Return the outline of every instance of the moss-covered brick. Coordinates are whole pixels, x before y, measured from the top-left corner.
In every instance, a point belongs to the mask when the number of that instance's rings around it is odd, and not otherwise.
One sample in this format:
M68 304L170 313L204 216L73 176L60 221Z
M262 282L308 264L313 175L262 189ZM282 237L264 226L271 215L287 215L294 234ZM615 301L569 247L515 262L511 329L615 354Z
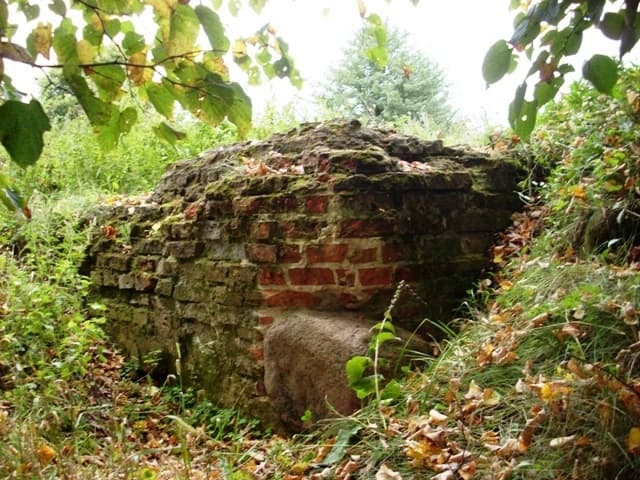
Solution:
M168 297L172 296L173 292L173 287L174 283L172 279L168 278L162 278L157 281L154 291L156 294Z
M135 284L135 282L134 275L130 274L126 273L128 274L122 274L118 276L118 288L122 290L129 289L133 289Z
M246 248L246 255L249 260L254 262L261 263L275 263L277 258L277 253L278 249L277 245L270 244L256 243L248 243L245 248Z
M210 296L209 292L205 289L201 287L196 283L193 283L186 279L180 281L174 286L173 293L173 298L178 301L187 302L205 302Z
M170 241L165 244L164 255L167 256L172 256L179 259L193 258L199 255L203 251L204 247L203 243L198 241Z
M390 219L380 218L376 218L372 219L364 219L342 220L340 223L338 236L345 238L360 238L390 235L394 233L394 223Z
M161 239L146 239L136 242L132 251L136 254L151 255L159 255L163 253L165 244Z
M131 257L129 254L117 253L100 253L97 257L96 266L100 268L107 268L116 271L121 272L125 272L130 269L131 261Z
M176 258L171 256L164 258L160 259L157 265L156 269L156 273L161 276L170 276L172 277L177 275L179 271L179 264Z
M157 282L157 278L148 273L144 273L135 274L134 279L134 287L136 291L142 291L146 292L154 290Z
M312 195L304 198L304 209L307 214L322 214L327 213L328 210L330 197L327 195Z
M283 237L290 239L314 239L321 235L322 229L328 225L325 221L305 220L296 220L294 221L285 221L280 224L280 230L282 233Z
M194 222L189 221L187 222L176 222L169 225L170 229L169 238L177 240L193 239L195 235L194 231L196 227Z

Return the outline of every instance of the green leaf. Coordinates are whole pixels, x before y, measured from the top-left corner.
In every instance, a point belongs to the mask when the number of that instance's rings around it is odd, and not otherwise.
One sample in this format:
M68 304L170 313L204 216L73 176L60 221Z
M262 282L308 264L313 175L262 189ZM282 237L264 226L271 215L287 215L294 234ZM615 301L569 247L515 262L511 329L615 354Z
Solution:
M208 38L211 48L216 51L223 52L227 52L230 46L230 41L225 35L223 26L218 15L213 11L207 7L200 5L195 7L195 12Z
M13 100L8 100L0 106L0 141L7 151L14 162L23 168L36 162L42 151L44 143L43 138L43 133L51 128L48 118L39 101L33 100L28 104Z
M144 36L133 31L128 31L125 35L122 44L122 46L128 56L141 51L145 48L146 44Z
M565 49L564 51L565 55L572 55L576 54L579 50L582 43L583 36L582 32L575 32L569 36L566 42Z
M487 84L489 85L498 81L508 72L510 66L512 53L511 49L505 40L499 40L491 46L487 52L483 61L482 68L483 77Z
M400 383L395 380L391 380L384 388L381 393L381 399L386 400L394 400L398 398L402 395L403 389Z
M582 71L584 78L591 82L597 90L603 93L610 94L618 79L618 64L610 57L604 55L596 54L591 57L584 65Z
M604 16L598 27L603 33L607 37L615 40L619 40L622 34L623 30L625 26L625 19L623 14L619 13L608 12Z
M249 4L252 9L257 13L260 14L266 3L266 0L249 0Z
M40 9L38 5L33 5L26 1L19 1L18 4L18 10L22 12L26 16L27 21L31 21L37 18L40 14Z
M172 93L162 84L150 83L145 87L149 100L156 110L158 112L166 118L171 120L173 113L173 108L175 99Z
M534 98L538 106L540 107L548 102L554 98L559 89L562 84L562 78L559 78L550 83L543 81L536 84L534 91Z
M228 8L231 15L236 16L239 12L241 6L241 2L238 0L229 0L228 4Z
M354 356L347 361L345 366L346 370L347 378L349 385L351 385L362 379L366 370L371 364L371 358L364 356Z
M107 102L110 102L114 100L120 95L122 86L126 78L126 74L123 67L119 65L104 65L93 67L93 73L89 76L98 88L98 93L101 99Z
M0 200L5 206L9 210L13 212L16 211L22 211L29 219L30 214L25 200L13 186L9 177L0 173Z
M373 343L378 345L382 345L382 344L392 340L397 340L398 338L391 332L385 331L379 333L375 335L373 339L374 341Z
M200 21L194 10L190 6L179 4L171 14L170 27L169 43L167 47L168 56L177 56L192 52L199 32Z
M60 63L67 64L75 64L79 63L78 55L76 49L76 28L70 19L64 18L54 32L53 41L53 48Z
M516 90L516 95L509 108L509 121L512 128L517 135L524 139L528 139L535 126L538 106L536 101L529 102L524 99L526 91L526 84L522 83Z
M186 133L176 130L169 125L165 122L162 122L158 125L153 127L154 134L160 138L168 142L169 144L174 145L178 141L186 138Z
M322 462L322 466L330 466L338 463L344 458L351 439L355 435L363 428L359 424L354 424L349 427L340 430L338 434L334 445Z
M48 6L50 11L60 16L65 16L67 11L66 6L64 0L51 0Z
M116 18L113 18L108 20L105 24L105 31L110 37L114 37L119 33L120 33L121 24L120 20Z

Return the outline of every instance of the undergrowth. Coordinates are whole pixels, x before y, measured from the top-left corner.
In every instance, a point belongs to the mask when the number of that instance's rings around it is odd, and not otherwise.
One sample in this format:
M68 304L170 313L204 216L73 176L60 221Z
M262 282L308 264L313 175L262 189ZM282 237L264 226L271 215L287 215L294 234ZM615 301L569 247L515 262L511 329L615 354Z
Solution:
M640 247L637 236L640 155L638 122L640 115L639 69L628 70L612 98L601 96L584 85L576 84L565 98L550 107L530 146L517 146L536 159L546 177L534 176L525 190L536 194L540 203L519 216L491 252L497 270L475 288L467 318L458 322L459 329L440 342L438 356L422 356L423 368L408 373L389 396L364 369L355 382L371 401L349 417L320 421L312 431L287 439L261 433L254 422L201 400L193 392L180 387L179 378L158 386L149 377L133 378L127 374L134 369L109 344L102 330L101 305L87 303L88 280L77 272L90 226L82 221L82 212L106 194L137 193L151 186L175 152L135 139L114 158L93 151L88 139L61 127L39 166L17 180L32 187L33 220L27 223L1 212L0 221L0 478L254 479L475 479L634 479L640 477ZM233 132L200 132L193 143L232 138ZM390 314L378 327L378 340L393 336Z

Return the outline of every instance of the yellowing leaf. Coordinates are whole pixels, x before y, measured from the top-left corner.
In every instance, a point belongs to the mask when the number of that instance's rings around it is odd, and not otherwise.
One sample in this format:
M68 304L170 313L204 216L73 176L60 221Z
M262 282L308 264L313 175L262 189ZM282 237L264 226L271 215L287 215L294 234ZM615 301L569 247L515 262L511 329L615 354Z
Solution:
M545 382L541 384L532 385L532 387L536 387L539 388L539 392L540 398L546 401L551 401L570 394L573 390L565 381L558 380L558 381Z
M146 67L147 63L146 52L137 52L130 56L129 61L130 66L128 68L129 78L137 87L151 80L154 71L150 68Z
M569 193L575 198L581 199L585 199L586 193L584 185L580 184L578 185L573 185L568 188Z
M96 53L96 49L91 43L86 40L82 39L76 43L76 50L80 64L89 64L93 63Z
M50 55L49 56L50 49L52 45L52 25L39 23L37 27L32 31L33 44L35 49L35 52L41 54L44 58L49 59Z
M501 280L499 284L502 290L507 291L511 289L514 283L508 280Z
M640 454L640 427L632 427L629 432L626 443L627 445L627 449L632 453L637 455Z
M55 458L57 454L55 450L45 443L42 443L36 450L36 455L41 464L48 465Z

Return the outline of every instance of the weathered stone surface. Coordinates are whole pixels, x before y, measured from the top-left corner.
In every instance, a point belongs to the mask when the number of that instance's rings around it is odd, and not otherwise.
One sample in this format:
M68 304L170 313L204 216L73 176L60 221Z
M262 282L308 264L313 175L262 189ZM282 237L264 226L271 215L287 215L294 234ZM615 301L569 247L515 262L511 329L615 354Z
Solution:
M297 310L271 312L270 317L276 319L266 332L261 356L264 361L264 381L266 392L273 401L282 423L291 430L299 430L302 426L301 418L308 409L314 419L324 418L333 411L348 416L363 405L348 385L345 367L346 361L357 355L366 355L374 322L363 319L359 314ZM407 331L398 328L397 335L402 339L395 344L396 349L386 348L382 356L393 365L408 365L412 357L410 352L424 351L428 344Z
M95 210L97 224L128 235L105 238L101 229L87 251L86 270L94 285L94 292L107 304L107 328L114 339L130 356L141 359L157 349L163 353L157 372L174 373L179 349L183 383L204 391L212 400L257 416L277 428L284 413L290 428L307 396L286 412L277 381L265 380L265 362L277 351L286 356L296 348L301 362L305 351L312 352L307 337L320 344L338 340L341 349L326 366L327 381L318 390L321 399L334 388L345 394L345 382L336 383L344 371L343 361L364 341L366 330L355 325L380 320L400 280L409 283L416 295L402 295L392 312L394 323L413 331L425 317L446 322L487 262L486 252L495 233L508 225L511 212L520 206L515 192L520 170L508 161L480 153L444 147L440 141L428 142L388 130L361 128L355 123L306 124L262 142L246 142L209 151L197 158L175 164L164 174L152 196ZM275 338L285 339L290 316L273 314L274 308L283 313L291 309L313 309L315 322L299 348L279 346ZM343 395L334 401L346 410L352 406ZM322 402L315 397L316 418L323 415ZM349 330L353 320L353 338L333 337ZM299 380L281 379L282 388ZM293 364L289 356L277 361ZM268 348L262 344L265 336L270 339Z

